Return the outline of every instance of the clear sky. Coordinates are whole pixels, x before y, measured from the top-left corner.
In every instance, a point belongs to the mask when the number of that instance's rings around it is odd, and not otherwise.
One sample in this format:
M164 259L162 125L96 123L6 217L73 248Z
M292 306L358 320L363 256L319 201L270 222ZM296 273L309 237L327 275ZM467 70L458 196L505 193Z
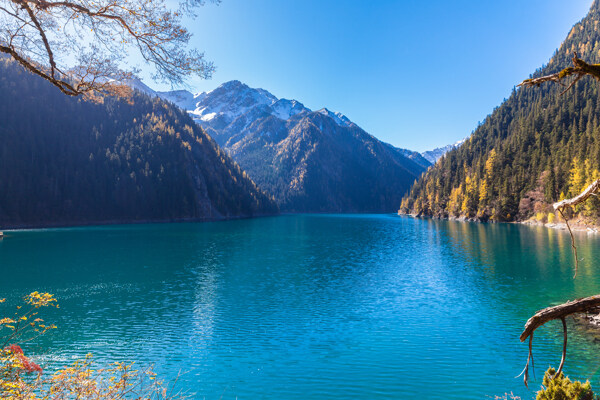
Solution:
M207 4L198 10L198 18L186 24L193 33L192 44L203 52L218 67L211 81L193 80L189 83L194 92L211 90L226 81L237 79L251 86L264 88L280 98L297 99L311 109L327 108L343 113L369 133L396 146L422 151L454 142L467 136L509 94L514 86L547 61L575 23L585 16L593 0L370 0L222 0L221 5ZM159 89L169 89L145 79L152 86Z

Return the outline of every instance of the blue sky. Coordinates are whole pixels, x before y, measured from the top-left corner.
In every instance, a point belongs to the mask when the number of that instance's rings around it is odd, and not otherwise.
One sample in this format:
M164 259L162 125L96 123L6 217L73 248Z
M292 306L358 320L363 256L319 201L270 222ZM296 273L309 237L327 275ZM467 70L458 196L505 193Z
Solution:
M209 3L200 9L196 19L186 24L193 33L192 45L205 53L207 58L216 64L217 70L210 81L192 80L188 83L194 92L210 90L227 81L237 79L251 86L267 89L278 97L297 99L312 109L326 108L342 112L368 132L396 146L421 151L454 142L467 136L509 94L514 86L547 61L575 23L585 16L593 0L476 0L435 1L389 0L362 1L351 0L223 0L218 6ZM144 79L151 86L161 89L167 88Z

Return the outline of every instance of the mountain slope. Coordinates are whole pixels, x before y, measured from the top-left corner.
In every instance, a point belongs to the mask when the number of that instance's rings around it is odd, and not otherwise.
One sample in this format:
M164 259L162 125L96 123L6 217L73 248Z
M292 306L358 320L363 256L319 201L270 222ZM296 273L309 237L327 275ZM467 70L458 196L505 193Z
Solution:
M266 90L251 88L238 81L231 81L210 92L193 96L196 102L194 109L186 108L194 118L242 167L259 186L273 195L283 211L304 212L394 212L398 203L411 184L430 164L420 154L388 145L371 136L342 114L325 109L312 111L296 100L278 99ZM184 109L190 105L184 101L174 101ZM172 98L171 94L157 94L166 98Z
M523 220L535 215L542 221L552 211L549 204L565 196L573 196L600 174L600 121L599 83L589 78L584 78L562 96L563 86L556 84L547 84L540 87L517 90L482 123L464 144L448 153L418 181L401 203L401 212L444 217L462 217L506 221ZM600 2L596 0L585 18L574 26L566 39L547 65L535 72L534 77L557 72L570 65L573 52L577 51L581 58L592 63L600 63ZM598 219L599 201L595 198L584 209L575 210L592 219Z
M277 207L214 142L185 112L160 100L136 93L132 103L109 98L102 104L94 104L65 96L46 82L24 71L20 66L4 58L0 62L0 188L0 227L80 224L125 221L203 220L256 215L277 212Z

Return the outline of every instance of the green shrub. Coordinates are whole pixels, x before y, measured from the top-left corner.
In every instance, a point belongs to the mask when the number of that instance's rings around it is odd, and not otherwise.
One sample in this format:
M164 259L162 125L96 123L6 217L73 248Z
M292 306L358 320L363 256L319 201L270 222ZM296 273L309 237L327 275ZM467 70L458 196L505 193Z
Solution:
M549 368L546 372L543 381L543 388L537 393L536 400L591 400L598 399L593 392L589 381L583 384L577 380L572 382L562 373L555 379L552 378L556 372L554 368Z

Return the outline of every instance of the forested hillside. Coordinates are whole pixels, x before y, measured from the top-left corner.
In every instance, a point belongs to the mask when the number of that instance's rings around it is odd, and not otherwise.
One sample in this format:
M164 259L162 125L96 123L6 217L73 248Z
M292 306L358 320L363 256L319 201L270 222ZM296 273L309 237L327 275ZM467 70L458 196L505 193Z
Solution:
M600 121L599 82L587 77L582 79L562 95L566 87L556 84L547 84L539 87L515 90L508 99L480 124L464 144L448 153L421 177L401 203L400 212L439 217L460 217L502 221L522 220L535 216L540 220L545 220L551 212L551 203L565 197L574 196L600 175ZM566 39L547 65L535 72L534 77L557 72L570 65L574 52L589 63L600 63L600 2L596 0L587 16L573 28ZM600 201L595 197L582 209L575 210L580 216L590 220L597 220L600 215Z
M55 225L104 222L194 220L257 215L277 212L277 207L216 144L185 112L158 99L135 93L132 102L108 98L100 105L64 95L45 81L33 76L5 57L0 62L0 227Z

